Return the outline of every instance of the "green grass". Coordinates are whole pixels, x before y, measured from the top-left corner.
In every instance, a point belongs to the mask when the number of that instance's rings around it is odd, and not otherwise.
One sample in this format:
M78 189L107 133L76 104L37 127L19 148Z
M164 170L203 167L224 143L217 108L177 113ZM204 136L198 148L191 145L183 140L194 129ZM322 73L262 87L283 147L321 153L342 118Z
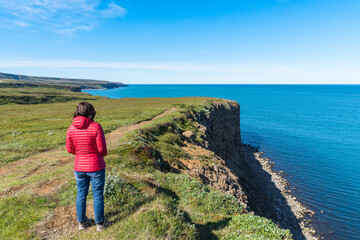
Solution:
M176 214L172 208L172 200L165 196L160 196L151 204L149 204L148 208L143 211L137 213L127 219L123 226L123 230L118 233L119 234L114 235L120 239L136 239L140 237L140 239L196 239L196 229L194 225L184 220L180 214Z
M29 172L33 169L35 169L36 168L32 167L31 166L30 171L27 169L22 169L18 171L13 175L7 176L7 177L6 181L1 181L0 184L1 189L6 189L10 187L23 185L26 184L32 184L37 183L42 181L60 179L71 177L73 176L72 170L72 166L68 164L61 167L49 167L48 171L43 172L45 173L34 174L28 177L22 177L24 172ZM33 165L37 164L39 163L35 163Z
M225 218L237 213L242 213L244 209L236 198L230 195L219 192L219 191L204 184L199 180L193 178L187 175L170 173L164 176L161 180L167 188L172 189L179 197L181 199L180 204L184 207L190 208L193 211L198 213L198 215L193 215L196 219L197 223L205 223L211 216L214 218Z
M223 235L222 239L227 240L235 240L250 239L248 240L257 239L272 239L276 240L291 239L291 235L289 230L283 230L278 228L274 223L267 219L256 216L244 214L236 216L230 221L228 226L226 230L224 230L228 232Z
M142 193L135 188L135 187L125 180L120 177L116 175L107 174L106 178L104 196L106 200L107 205L115 206L118 205L122 205L131 203L134 199L143 197Z
M101 123L105 131L108 132L124 125L150 119L154 116L173 106L179 107L176 112L157 119L138 130L126 134L118 144L109 149L109 155L105 158L106 164L105 214L108 219L114 220L114 226L98 234L93 227L84 232L76 232L68 237L72 239L292 239L289 231L280 229L270 221L264 218L245 214L242 205L234 196L224 193L188 175L170 171L169 163L176 163L180 169L179 159L189 157L180 147L184 145L182 131L191 130L196 134L198 143L202 141L202 134L197 129L192 111L206 110L210 103L204 98L127 98L111 100L101 99L92 101L97 111L96 120ZM53 159L42 159L14 170L13 174L1 179L1 189L22 185L33 186L47 180L62 179L67 180L57 192L46 197L37 197L31 193L0 197L0 238L30 239L35 237L34 229L44 216L53 208L75 204L76 188L71 164L56 168L57 158L67 153L59 151ZM71 116L78 102L77 100L64 103L29 105L0 105L1 147L2 157L2 164L43 151L64 145L66 131L71 121ZM47 171L24 178L20 177L42 164L48 166Z
M45 214L49 207L48 203L45 198L38 198L27 194L13 197L3 198L0 199L0 233L1 239L30 239L34 236L31 229Z

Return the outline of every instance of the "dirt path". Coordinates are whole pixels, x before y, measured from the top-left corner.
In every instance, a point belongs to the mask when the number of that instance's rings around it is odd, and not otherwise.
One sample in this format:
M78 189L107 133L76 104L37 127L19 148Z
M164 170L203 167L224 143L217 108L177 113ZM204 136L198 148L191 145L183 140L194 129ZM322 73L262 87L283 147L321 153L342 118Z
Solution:
M112 145L113 146L116 145L117 142L127 133L141 128L145 125L149 123L153 120L164 116L165 115L173 113L176 109L176 107L173 107L166 110L162 113L156 116L150 120L144 121L137 123L131 124L120 128L114 131L107 134L106 137L106 142L110 149Z
M34 155L30 157L22 159L4 166L0 167L0 195L10 189L6 189L7 184L4 184L4 180L9 178L14 179L12 178L23 179L28 178L36 174L43 173L50 170L54 172L54 168L61 167L68 164L73 163L74 157L66 152L65 147L63 146L60 148L56 149ZM159 118L165 115L173 113L176 109L176 107L173 107L166 110L162 113L156 116L150 120L142 121L138 123L130 124L119 128L107 134L106 135L106 141L109 149L113 146L127 133L133 131L142 127L146 124L157 118Z

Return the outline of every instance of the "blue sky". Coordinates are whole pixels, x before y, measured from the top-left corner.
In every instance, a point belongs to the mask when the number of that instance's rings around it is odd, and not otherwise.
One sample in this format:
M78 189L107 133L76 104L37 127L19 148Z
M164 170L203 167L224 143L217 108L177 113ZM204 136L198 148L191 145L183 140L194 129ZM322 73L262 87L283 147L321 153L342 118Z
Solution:
M302 83L306 84L321 83L360 84L360 0L224 0L220 1L172 0L111 0L107 1L95 0L0 0L0 72L4 72L31 75L99 79L124 82L129 84L144 83L211 83L230 83L234 84L249 83Z

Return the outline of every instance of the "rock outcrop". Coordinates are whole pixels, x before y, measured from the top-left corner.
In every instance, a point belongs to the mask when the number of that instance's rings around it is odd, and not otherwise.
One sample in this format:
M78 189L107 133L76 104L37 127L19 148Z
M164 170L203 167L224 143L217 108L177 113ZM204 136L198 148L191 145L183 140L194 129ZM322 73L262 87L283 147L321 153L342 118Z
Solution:
M196 135L191 131L186 131L181 134L192 142L195 141L196 137Z

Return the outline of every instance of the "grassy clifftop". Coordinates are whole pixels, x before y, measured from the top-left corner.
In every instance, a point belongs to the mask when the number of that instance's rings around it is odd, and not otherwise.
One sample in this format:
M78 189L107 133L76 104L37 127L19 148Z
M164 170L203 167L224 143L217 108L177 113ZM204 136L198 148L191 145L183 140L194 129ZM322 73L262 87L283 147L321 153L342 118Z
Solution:
M226 106L226 101L220 99L192 97L190 98L151 98L97 99L92 101L97 111L96 119L104 128L110 154L106 157L107 175L105 195L106 199L106 217L115 221L114 225L105 231L98 234L93 226L84 232L77 232L75 204L76 190L73 173L73 158L64 149L65 135L67 128L71 122L71 115L79 101L71 101L63 103L28 105L0 105L1 148L0 163L0 239L42 239L47 238L70 239L291 239L290 231L280 229L269 220L246 213L241 201L222 187L223 177L230 178L223 182L237 180L221 161L220 157L204 146L204 133L193 114L207 110L215 101ZM93 217L91 193L88 202L88 216ZM202 168L207 179L202 179L198 173ZM194 135L182 134L190 130Z

